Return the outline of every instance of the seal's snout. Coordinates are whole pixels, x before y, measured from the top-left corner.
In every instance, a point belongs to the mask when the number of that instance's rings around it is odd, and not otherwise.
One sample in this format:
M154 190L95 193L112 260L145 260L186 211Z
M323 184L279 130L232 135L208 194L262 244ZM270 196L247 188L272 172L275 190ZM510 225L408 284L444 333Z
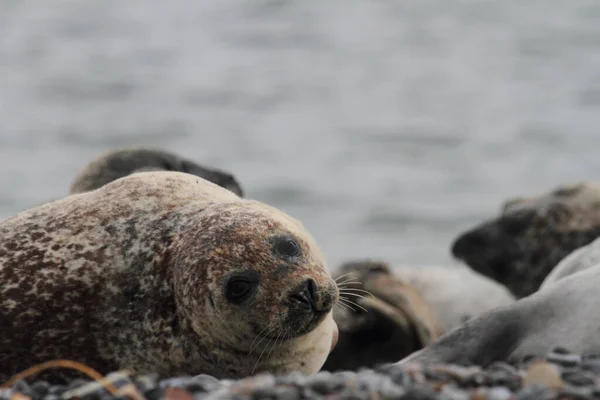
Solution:
M299 288L292 293L290 297L296 304L301 309L318 311L317 301L318 291L317 285L313 279L309 278L302 283Z
M324 288L320 288L316 281L312 278L308 278L289 295L293 305L299 309L307 311L311 311L316 314L325 314L333 308L334 302L334 297L329 294Z
M472 254L485 249L487 245L491 242L490 238L483 232L477 231L473 231L464 234L459 237L452 245L451 250L453 256L459 259L463 259L468 257Z

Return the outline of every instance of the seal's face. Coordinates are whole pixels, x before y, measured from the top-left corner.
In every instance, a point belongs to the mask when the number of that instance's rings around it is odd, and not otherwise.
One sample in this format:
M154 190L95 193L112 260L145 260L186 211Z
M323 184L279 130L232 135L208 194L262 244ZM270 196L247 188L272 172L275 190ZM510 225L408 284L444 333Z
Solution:
M203 341L211 340L213 347L228 348L230 352L238 352L235 367L247 374L260 370L281 371L294 369L312 373L319 369L331 349L335 326L331 317L332 309L338 299L338 289L328 270L323 256L314 240L297 221L275 209L256 202L245 202L213 205L203 213L198 229L184 237L175 276L176 293L183 309L193 328ZM244 364L245 356L250 367ZM230 376L236 375L232 369Z
M288 231L280 228L257 243L260 247L245 254L251 258L239 260L239 268L233 268L220 279L222 290L220 305L223 312L229 314L238 321L244 321L251 327L251 331L266 338L285 340L304 335L312 330L323 321L325 317L332 309L337 299L337 287L320 262L311 253L310 244ZM257 254L256 250L260 251L262 255Z
M506 206L503 214L497 218L481 224L459 235L452 244L452 254L478 272L507 286L516 297L524 297L536 291L555 265L573 250L589 242L598 236L600 213L577 205L561 201L551 201L546 203L528 206L526 204Z

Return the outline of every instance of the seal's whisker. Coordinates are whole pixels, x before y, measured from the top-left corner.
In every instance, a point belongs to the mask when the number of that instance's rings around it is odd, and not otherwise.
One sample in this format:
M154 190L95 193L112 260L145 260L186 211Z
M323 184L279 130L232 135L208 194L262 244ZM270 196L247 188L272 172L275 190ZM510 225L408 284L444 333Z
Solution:
M365 308L354 302L348 299L343 299L342 302L346 304L346 305L350 307L351 305L354 306L355 306L365 311L366 312L368 312ZM350 308L355 312L357 312L358 311L353 308Z
M368 310L357 303L351 300L346 298L347 299L343 299L347 302L365 311L366 312L368 312Z
M261 358L265 351L269 346L272 340L272 338L269 338L269 341L259 356L254 366L251 374L253 375L259 363Z
M341 307L343 307L350 310L354 312L356 312L356 310L350 306L342 302L341 302L337 304Z
M368 291L360 289L354 288L344 288L339 291L343 293L348 293L355 292L364 293L374 298L376 297L371 293Z
M275 324L271 324L267 326L267 328L271 327L256 344L255 346L251 346L250 350L248 354L249 354L258 347L263 340L274 330L276 329L276 326L272 326ZM260 334L254 339L256 340ZM264 332L265 328L261 333Z
M335 279L335 283L336 282L340 279L349 275L353 273L351 272L348 273L343 275L342 275Z
M337 286L340 287L341 287L352 284L360 284L363 282L357 281L345 281L343 282L337 283Z
M275 340L273 345L267 355L267 358L269 358L271 353L273 350L277 345L277 343L279 339L282 335L284 333L280 333L277 337L277 339Z
M253 351L254 347L254 344L256 341L264 331L268 329L271 325L272 324L268 324L262 331L257 334L255 338L251 344L250 349L248 354L249 354Z
M342 281L336 281L336 284L341 284L352 281L358 281L358 277L354 276L349 276L351 277L348 277Z

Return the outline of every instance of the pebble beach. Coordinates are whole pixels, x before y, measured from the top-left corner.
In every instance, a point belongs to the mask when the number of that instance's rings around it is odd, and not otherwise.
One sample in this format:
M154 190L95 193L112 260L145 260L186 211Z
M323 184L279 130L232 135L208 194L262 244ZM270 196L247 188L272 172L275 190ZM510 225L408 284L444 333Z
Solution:
M50 385L46 382L27 379L17 381L11 388L0 390L0 400L55 400L64 399L100 400L117 398L139 400L200 400L235 399L240 400L261 399L284 400L322 399L371 400L382 399L435 400L569 400L600 399L600 354L574 354L563 348L556 348L544 357L527 357L517 363L496 362L484 368L476 366L442 365L423 367L418 365L402 366L390 364L373 369L362 369L358 371L320 372L310 377L296 373L278 376L262 374L239 380L221 380L205 375L157 380L154 375L132 376L122 373L107 374L105 383L113 385L111 389L91 380L81 379L74 381L69 385Z

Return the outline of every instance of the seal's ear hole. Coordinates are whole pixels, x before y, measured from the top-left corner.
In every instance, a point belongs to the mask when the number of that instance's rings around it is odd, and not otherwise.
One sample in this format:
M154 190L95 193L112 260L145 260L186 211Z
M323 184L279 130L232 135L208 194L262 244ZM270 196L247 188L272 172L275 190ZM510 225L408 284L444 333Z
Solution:
M252 296L256 290L259 281L258 276L254 271L244 271L242 272L236 273L228 278L225 284L225 296L230 303L235 304L241 304Z
M301 248L295 239L287 236L275 238L275 242L273 247L273 251L277 254L284 257L289 258L296 257L301 254Z

